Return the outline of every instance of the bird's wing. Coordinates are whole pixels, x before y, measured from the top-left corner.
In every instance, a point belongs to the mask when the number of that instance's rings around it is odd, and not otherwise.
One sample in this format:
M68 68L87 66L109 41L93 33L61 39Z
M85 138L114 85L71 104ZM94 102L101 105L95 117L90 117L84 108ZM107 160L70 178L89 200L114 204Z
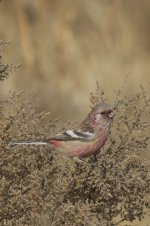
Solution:
M94 138L95 134L94 136L94 133L86 131L78 130L66 130L65 132L57 135L53 137L51 137L45 141L56 140L64 141L77 140L86 141L90 140L89 141Z
M59 141L66 141L75 140L79 140L84 142L85 141L90 141L94 139L95 137L94 129L92 127L82 124L82 125L75 129L75 128L72 130L66 130L65 132L58 134L55 136L51 137L47 139L41 140L34 140L18 141L10 142L9 145L10 145L13 150L21 145L46 145L50 141L54 140Z

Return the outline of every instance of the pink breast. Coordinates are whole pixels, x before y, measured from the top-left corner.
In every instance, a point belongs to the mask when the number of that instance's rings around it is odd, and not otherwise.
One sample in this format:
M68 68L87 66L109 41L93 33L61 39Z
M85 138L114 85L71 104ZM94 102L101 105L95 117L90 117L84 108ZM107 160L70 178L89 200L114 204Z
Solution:
M77 148L70 151L69 155L71 156L69 157L76 157L83 158L88 157L99 152L100 151L100 147L99 144L94 144L96 145L91 144L89 145L85 145L85 146L81 148Z

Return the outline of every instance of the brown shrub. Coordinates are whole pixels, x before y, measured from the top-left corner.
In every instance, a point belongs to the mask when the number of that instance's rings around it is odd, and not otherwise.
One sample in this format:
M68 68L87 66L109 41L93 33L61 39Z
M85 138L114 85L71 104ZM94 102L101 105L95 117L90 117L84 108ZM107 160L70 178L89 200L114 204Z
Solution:
M5 42L1 40L0 41L0 81L2 81L9 76L10 73L17 70L20 65L18 64L19 65L9 64L1 62L2 60L2 54L5 52L6 48L10 43L11 42Z
M0 104L3 108L0 113L1 114L0 125L0 148L1 152L0 167L0 175L1 179L0 192L1 196L0 219L3 225L30 225L58 226L63 225L84 226L107 226L124 225L137 219L141 220L144 216L146 210L150 208L149 196L150 188L149 163L147 159L143 157L143 153L146 153L149 138L148 131L150 124L149 120L150 106L150 99L141 86L140 92L131 97L121 97L120 91L118 91L115 106L116 115L111 130L112 131L109 140L98 156L86 159L84 163L80 164L73 160L65 159L50 150L49 147L40 147L34 146L22 147L15 150L11 150L8 144L9 141L16 140L45 138L59 131L59 121L51 121L47 124L42 123L47 114L37 112L37 105L34 97L29 101L25 101L20 104L19 99L24 94L20 93L11 93L7 98L1 97ZM100 100L104 99L104 93L98 85L97 87L96 94L91 94L91 104L93 105Z

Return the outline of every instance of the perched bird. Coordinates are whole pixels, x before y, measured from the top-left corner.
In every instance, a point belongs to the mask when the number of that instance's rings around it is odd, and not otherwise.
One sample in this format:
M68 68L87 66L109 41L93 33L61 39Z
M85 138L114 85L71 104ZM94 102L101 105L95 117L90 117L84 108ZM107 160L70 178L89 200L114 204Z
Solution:
M11 143L13 149L21 145L48 145L52 148L65 156L72 158L75 158L76 160L83 161L80 159L94 155L98 153L105 143L107 139L111 123L114 116L113 109L107 104L103 102L96 105L87 116L84 121L77 126L72 130L69 129L62 133L56 135L45 140L37 141L23 141Z

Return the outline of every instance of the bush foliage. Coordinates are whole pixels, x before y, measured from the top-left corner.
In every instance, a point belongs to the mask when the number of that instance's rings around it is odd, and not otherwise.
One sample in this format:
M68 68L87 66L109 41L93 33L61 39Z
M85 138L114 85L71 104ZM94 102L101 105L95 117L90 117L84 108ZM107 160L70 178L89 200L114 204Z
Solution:
M39 113L37 111L36 97L32 97L30 101L19 101L22 97L23 93L11 93L6 97L1 97L0 102L1 107L0 130L0 149L1 153L0 164L0 175L1 179L0 192L1 196L0 209L0 220L3 226L40 225L49 226L71 225L74 226L105 226L128 225L136 219L142 220L150 205L149 199L150 191L149 162L144 156L148 147L148 140L149 138L148 129L150 125L149 117L150 109L150 99L141 86L139 92L133 96L127 97L121 97L121 90L118 90L117 97L115 104L115 116L108 142L96 157L87 158L84 163L78 163L73 160L63 158L48 147L38 146L23 146L15 150L11 149L8 143L13 140L36 139L45 138L59 131L59 120L44 123L47 113L43 112ZM90 101L92 106L104 99L105 95L103 91L98 85L95 94L91 93Z
M2 62L2 56L6 49L6 47L11 43L9 42L5 42L1 40L0 41L0 81L2 81L6 78L8 77L11 72L16 71L16 70L20 65L9 64L5 63Z
M0 164L0 176L1 180L0 189L0 221L3 226L31 225L36 226L43 224L45 226L49 225L54 226L67 225L80 226L103 226L128 225L136 219L142 220L150 206L149 198L150 190L149 161L144 157L148 148L149 135L148 131L150 124L149 118L150 110L150 98L142 86L139 92L130 97L125 96L121 97L121 90L118 90L114 107L116 115L111 130L109 140L105 146L97 156L87 158L84 163L78 163L73 160L64 158L47 147L28 146L13 150L9 147L9 142L14 140L35 139L42 139L52 135L60 131L59 120L51 121L44 123L48 113L37 111L38 103L36 96L32 97L30 101L21 101L24 92L10 92L7 97L1 96L0 101L0 149L1 153ZM97 103L105 100L105 93L97 83L97 88L95 94L91 93L90 101L91 107ZM3 81L16 66L0 63L0 80ZM7 44L1 41L0 44L0 54L2 55Z

